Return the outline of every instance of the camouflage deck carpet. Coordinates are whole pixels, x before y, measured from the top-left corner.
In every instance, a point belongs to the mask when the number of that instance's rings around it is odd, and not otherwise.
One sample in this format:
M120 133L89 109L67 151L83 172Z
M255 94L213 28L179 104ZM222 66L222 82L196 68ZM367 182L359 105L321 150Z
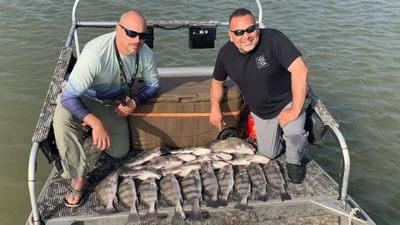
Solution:
M254 208L245 212L236 211L233 207L238 198L231 193L228 207L221 207L214 209L202 205L203 216L206 220L202 221L201 224L338 224L338 216L329 215L326 211L314 206L311 203L295 201L298 200L317 197L328 198L333 198L337 197L338 187L314 161L310 161L307 165L307 174L303 184L293 184L288 182L288 192L293 199L281 203L279 192L267 186L268 201L264 202L249 200L250 203ZM84 204L77 208L69 208L64 205L63 198L67 191L68 181L63 179L58 172L49 180L47 188L42 192L39 201L39 208L41 219L45 221L51 219L66 217L84 217L103 216L99 214L105 206L102 206L95 190L96 186L112 171L130 158L135 156L139 152L131 151L125 159L117 162L95 150L90 143L91 139L87 139L85 143L89 168L88 178L89 186L84 197L85 199ZM115 216L111 215L104 216L103 224L124 224L129 209L118 203L116 206L117 212ZM173 211L173 207L168 207L159 195L158 212L170 215ZM171 224L171 216L164 216L164 218L154 224ZM143 215L146 211L143 206L139 206L139 214ZM190 210L191 206L186 201L184 204L185 211ZM277 159L284 165L285 161L284 156ZM75 222L72 224L90 224L90 220L83 223ZM186 221L182 224L191 224L191 221ZM140 224L149 224L142 221Z

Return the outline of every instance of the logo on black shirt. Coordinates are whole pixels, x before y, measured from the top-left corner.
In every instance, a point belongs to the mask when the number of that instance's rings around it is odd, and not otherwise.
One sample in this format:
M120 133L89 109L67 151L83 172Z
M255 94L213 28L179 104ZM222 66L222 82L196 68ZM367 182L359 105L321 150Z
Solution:
M257 66L259 69L264 68L269 66L268 62L266 60L264 55L263 55L256 57L256 60Z

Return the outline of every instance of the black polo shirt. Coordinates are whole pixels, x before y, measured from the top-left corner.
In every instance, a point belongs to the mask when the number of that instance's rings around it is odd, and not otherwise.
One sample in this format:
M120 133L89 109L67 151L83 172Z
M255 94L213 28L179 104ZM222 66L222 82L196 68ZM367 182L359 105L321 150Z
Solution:
M261 118L265 119L269 119L277 116L284 107L292 100L291 83L291 74L287 69L292 63L297 58L302 55L293 44L284 34L276 29L266 29L260 29L260 40L256 47L249 53L241 53L231 41L227 42L220 50L216 62L213 74L214 79L221 81L225 80L229 76L240 89L245 101L250 107L251 111Z

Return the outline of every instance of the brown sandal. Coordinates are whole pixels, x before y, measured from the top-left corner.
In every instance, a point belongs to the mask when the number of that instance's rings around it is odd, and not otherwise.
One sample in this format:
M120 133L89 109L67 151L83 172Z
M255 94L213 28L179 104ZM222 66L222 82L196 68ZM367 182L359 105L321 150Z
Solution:
M70 186L67 187L68 189L67 195L71 196L75 196L75 197L79 198L78 202L74 204L71 203L67 201L66 196L64 197L63 201L65 205L65 206L73 208L78 207L83 204L84 201L83 200L85 192L88 186L88 184L87 184L83 186L81 190L78 190L80 191L74 189Z

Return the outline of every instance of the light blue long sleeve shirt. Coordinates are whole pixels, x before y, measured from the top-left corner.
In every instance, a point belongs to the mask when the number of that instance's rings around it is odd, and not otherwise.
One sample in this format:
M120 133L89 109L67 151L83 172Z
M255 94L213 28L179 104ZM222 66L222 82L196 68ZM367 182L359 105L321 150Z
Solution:
M122 89L119 64L115 54L114 41L115 31L98 37L87 43L79 57L69 77L61 97L61 102L64 107L79 119L83 119L90 112L81 102L80 97L85 94L89 96L100 100L111 99L116 99L122 94ZM154 97L159 88L159 77L155 61L155 57L152 51L147 45L143 45L139 52L139 63L137 75L142 77L145 85L137 95L133 97L136 103L139 105L151 98ZM120 55L123 63L125 75L127 76L126 80L129 82L135 73L135 66L137 54L129 56Z

